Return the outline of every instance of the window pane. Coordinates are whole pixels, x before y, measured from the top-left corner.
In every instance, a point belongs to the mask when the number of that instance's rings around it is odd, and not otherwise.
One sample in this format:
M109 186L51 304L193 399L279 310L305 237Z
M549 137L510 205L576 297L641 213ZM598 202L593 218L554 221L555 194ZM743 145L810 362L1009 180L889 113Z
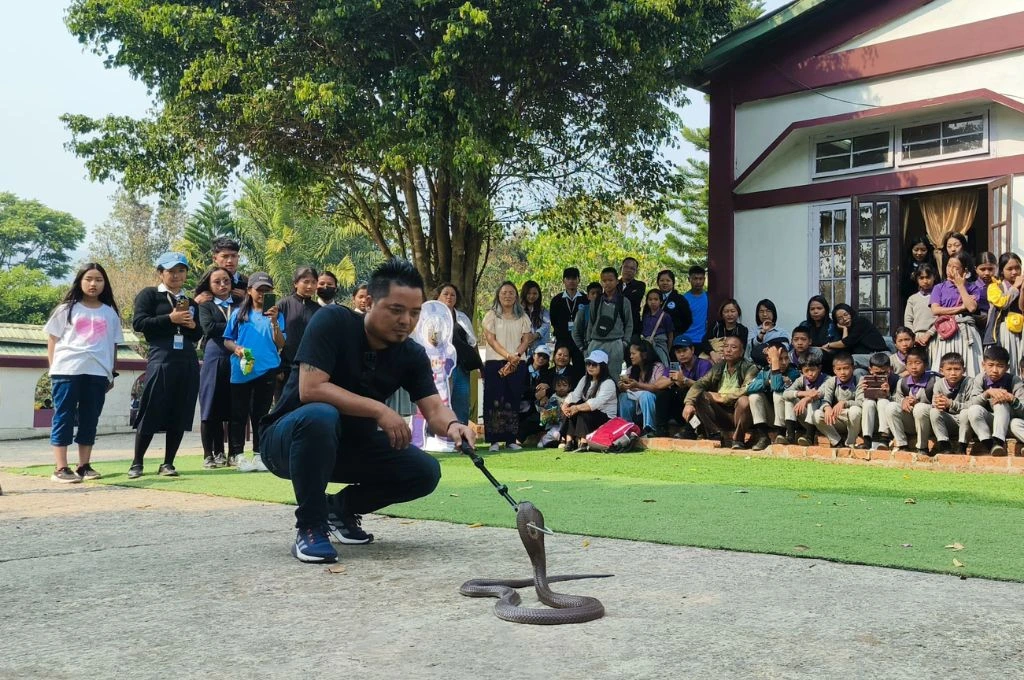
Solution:
M846 285L845 279L841 279L834 282L834 292L832 300L832 306L840 302L847 302Z
M830 243L833 241L832 220L832 214L829 212L821 212L820 215L819 243Z
M856 152L867 150L888 149L889 143L889 131L884 131L877 133L857 137L853 139L853 151Z
M875 277L875 294L874 307L877 309L885 309L889 307L889 277L886 275Z
M852 167L859 167L889 163L889 149L885 149L861 152L853 154Z
M873 204L868 203L860 206L859 215L859 235L862 237L870 237L872 233L873 210L872 209Z
M980 135L984 134L984 124L982 116L973 117L943 122L942 125L942 136L945 137L976 133Z
M983 149L984 145L984 136L981 132L977 134L958 137L951 139L945 140L943 144L943 153L953 153Z
M936 140L917 144L903 144L903 154L904 158L911 160L936 156L941 154L941 144L939 140Z
M834 211L834 223L835 241L841 243L845 244L847 240L847 211L843 209Z
M819 293L830 302L830 306L834 306L832 281L828 280L822 280L819 284Z
M1009 194L1007 186L1001 186L996 189L995 193L998 209L994 212L997 216L997 222L1002 222L1007 220L1008 210L1008 202Z
M833 277L832 249L828 246L823 246L819 248L819 280L830 279Z
M866 239L859 242L859 250L858 267L859 271L864 272L872 271L872 255L874 244L872 240Z
M942 126L941 123L934 123L924 125L902 128L902 141L904 145L917 143L932 140L936 141L940 139Z
M821 173L845 170L850 168L850 157L845 155L835 157L823 158L816 161L816 172Z
M871 308L872 292L872 276L863 276L858 278L858 289L857 306L860 308Z
M840 246L835 246L833 252L833 269L835 278L845 278L847 270L847 249L845 245Z
M873 321L875 326L883 336L888 336L890 333L890 316L888 312L875 312Z
M886 272L890 271L888 246L889 244L887 240L879 240L874 242L874 254L875 254L873 270L876 272Z
M877 235L887 235L890 233L889 228L890 218L889 203L877 203L876 208L875 233Z
M845 139L843 140L834 140L818 143L816 146L816 157L820 158L828 156L845 156L849 154L851 146L851 140Z

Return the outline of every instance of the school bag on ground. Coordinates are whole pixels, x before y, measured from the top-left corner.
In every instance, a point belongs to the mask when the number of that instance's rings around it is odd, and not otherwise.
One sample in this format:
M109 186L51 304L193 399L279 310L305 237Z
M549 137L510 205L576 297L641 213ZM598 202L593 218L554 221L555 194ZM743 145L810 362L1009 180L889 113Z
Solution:
M614 453L625 452L633 450L641 434L640 428L634 423L619 417L615 417L609 420L588 436L587 441L589 451Z

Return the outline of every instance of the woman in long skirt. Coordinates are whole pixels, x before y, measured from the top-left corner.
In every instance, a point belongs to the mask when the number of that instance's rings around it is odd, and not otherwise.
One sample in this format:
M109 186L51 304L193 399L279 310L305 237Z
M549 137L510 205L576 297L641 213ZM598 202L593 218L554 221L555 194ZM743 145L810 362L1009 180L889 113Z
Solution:
M509 449L516 450L522 448L517 443L519 405L525 388L528 372L525 354L533 338L533 327L527 314L523 311L515 285L507 280L499 286L491 308L484 317L483 326L487 343L486 358L484 366L484 411L486 438L491 443L490 450L496 452L503 441Z
M204 335L204 352L200 375L200 388L199 395L202 445L204 450L204 467L209 469L228 466L224 451L224 424L230 421L231 412L230 353L224 346L223 334L232 310L239 304L232 296L232 277L230 272L224 268L216 267L208 271L199 283L195 292L197 297L204 292L210 292L214 299L198 305L199 323Z
M952 317L957 323L957 332L948 339L944 339L938 334L934 340L936 362L940 362L942 356L950 352L957 352L964 358L966 375L972 378L981 372L982 340L971 315L977 311L981 297L984 293L983 285L967 282L966 273L972 271L972 262L970 256L963 251L949 257L946 266L946 280L933 288L931 295L931 309L936 318L936 328L939 329L943 317ZM937 363L932 365L932 370L939 370Z
M161 283L155 287L147 287L138 294L134 303L133 330L144 335L149 347L143 391L135 423L136 433L134 456L128 475L131 480L143 475L143 458L155 434L162 431L167 434L164 460L157 473L164 476L179 476L173 463L185 431L191 431L199 389L199 369L196 346L202 335L197 319L197 305L182 292L188 268L185 255L175 252L163 253L156 263Z
M1021 356L1021 334L1022 310L1020 302L1021 290L1024 285L1024 279L1021 275L1022 267L1021 259L1014 252L1007 252L1000 257L998 264L999 279L989 284L987 291L987 298L990 304L988 319L984 340L984 345L999 344L1010 353L1010 370L1016 372Z

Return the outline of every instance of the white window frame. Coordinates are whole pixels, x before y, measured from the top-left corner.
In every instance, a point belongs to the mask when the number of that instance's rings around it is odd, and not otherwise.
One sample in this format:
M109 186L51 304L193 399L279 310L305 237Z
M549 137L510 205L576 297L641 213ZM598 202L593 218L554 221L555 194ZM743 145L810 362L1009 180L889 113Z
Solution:
M854 133L848 130L843 133L832 133L816 136L811 139L810 162L811 175L813 179L867 172L882 169L893 168L895 159L894 146L894 132L891 125L856 130ZM826 142L862 137L883 132L887 132L889 136L887 158L885 162L825 172L817 172L817 145Z
M820 294L820 267L819 263L820 233L820 213L827 210L831 212L842 209L846 210L847 218L846 250L847 254L846 272L845 273L846 291L845 299L841 301L850 304L852 281L852 231L854 227L851 223L852 217L852 201L810 205L808 219L809 243L811 247L811 255L808 259L808 279L811 296Z
M940 115L934 115L924 118L900 122L895 127L896 149L897 167L905 167L938 162L972 156L985 155L990 154L990 113L988 109L979 110L975 109L968 111L947 112ZM904 128L933 124L941 124L952 121L972 117L982 117L983 143L980 149L961 151L935 155L913 159L905 158L903 152L903 132Z

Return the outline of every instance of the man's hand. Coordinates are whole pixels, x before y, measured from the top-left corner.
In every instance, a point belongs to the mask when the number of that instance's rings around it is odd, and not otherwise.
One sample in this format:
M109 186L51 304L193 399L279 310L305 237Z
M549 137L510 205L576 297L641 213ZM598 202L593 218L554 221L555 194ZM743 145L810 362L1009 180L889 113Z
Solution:
M696 414L696 410L692 403L684 406L682 413L684 420L688 421L693 418Z
M990 400L993 404L1008 403L1013 402L1013 394L1004 389L998 388L990 388L988 391Z
M382 413L376 420L381 429L388 437L391 448L397 450L403 450L408 447L411 441L411 431L404 418L394 411L385 407Z
M908 413L912 413L914 407L917 402L916 398L912 396L904 397L901 403L901 407L902 411Z
M213 295L209 291L205 291L195 296L194 301L198 304L205 304L213 299Z
M475 428L470 427L461 423L454 422L449 425L449 428L446 434L454 443L456 451L460 448L463 441L467 442L471 447L475 447L476 438L477 434Z
M945 395L938 394L940 395L935 395L932 401L932 406L942 411L948 411L949 406L950 402L949 398Z
M811 399L807 397L802 397L794 406L794 413L797 415L803 415L806 411L807 407L811 400Z
M715 392L708 392L707 395L710 400L714 402L719 404L723 404L726 402L726 398L722 394Z

